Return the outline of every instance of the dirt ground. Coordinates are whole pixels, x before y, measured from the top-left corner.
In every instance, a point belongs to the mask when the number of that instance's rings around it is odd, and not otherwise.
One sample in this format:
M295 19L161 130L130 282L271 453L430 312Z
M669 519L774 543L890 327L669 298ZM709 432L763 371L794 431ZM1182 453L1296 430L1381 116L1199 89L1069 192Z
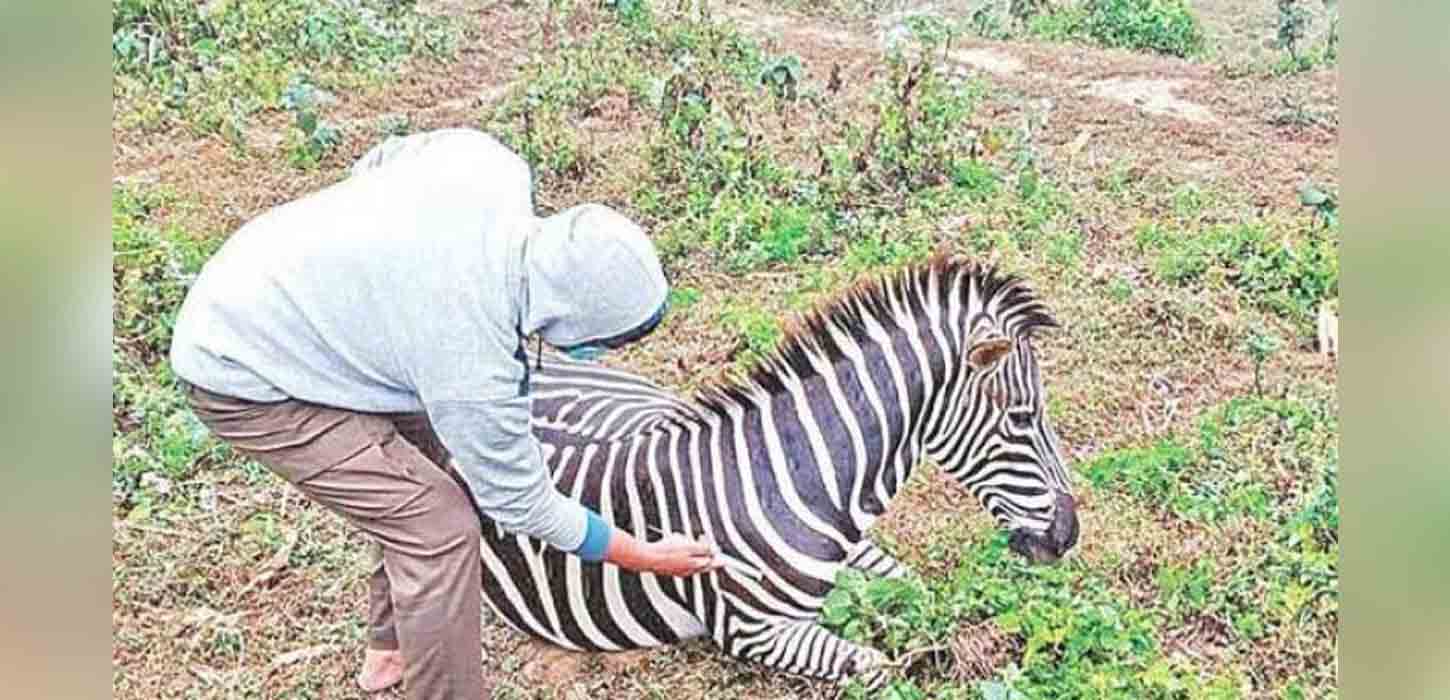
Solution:
M1039 140L1048 172L1079 201L1086 275L1104 277L1142 274L1119 256L1140 223L1162 212L1167 192L1121 201L1101 192L1109 173L1125 172L1143 182L1190 183L1221 196L1220 217L1300 210L1293 193L1303 181L1338 181L1337 73L1327 68L1271 80L1239 77L1224 67L1259 60L1273 31L1273 3L1247 0L1202 0L1194 5L1205 22L1214 54L1196 61L1038 41L959 40L949 55L957 70L984 78L994 89L981 110L985 124L1016 125L1030 112L1046 116ZM270 477L203 470L196 483L177 485L199 499L186 520L135 524L116 514L113 547L113 661L116 698L360 697L353 680L362 654L366 551L364 538ZM113 169L117 183L170 190L189 205L157 213L157 218L187 229L222 236L265 209L342 178L348 164L379 139L375 126L383 115L405 115L413 129L479 125L527 64L540 24L536 9L519 2L420 2L431 10L464 16L467 29L458 59L451 63L415 62L399 78L370 91L341 95L330 117L344 126L345 142L320 168L303 172L289 165L285 151L286 114L265 115L246 132L246 149L178 128L155 134L114 127ZM1089 319L1043 349L1053 397L1072 408L1058 426L1070 456L1079 459L1190 427L1204 410L1253 386L1253 364L1232 346L1234 309L1216 299L1183 302L1200 305L1189 322L1163 324L1152 302L1105 310L1093 299L1054 296L1062 282L1034 279L1064 319ZM836 692L823 684L772 675L725 659L706 644L614 656L568 654L526 639L488 618L483 663L511 697L651 697L826 698ZM1113 495L1085 493L1083 537L1076 556L1111 571L1131 598L1151 599L1151 583L1134 576L1133 561L1187 561L1232 550L1235 535L1172 519ZM848 88L867 85L881 64L881 37L898 15L826 16L754 4L713 5L778 52L796 53L818 75L837 65ZM743 283L764 296L793 282L774 272L748 273L744 280L704 270L683 270L683 281L703 293L698 309L671 323L674 342L647 343L610 359L683 391L724 371L731 338L705 310L732 299ZM916 478L879 527L896 544L899 557L927 573L949 571L953 561L928 559L925 543L941 536L981 537L991 528L973 500L931 476ZM1302 346L1274 358L1269 372L1334 393L1334 362ZM1224 652L1211 624L1174 628L1164 646L1210 661ZM1270 118L1289 95L1325 116L1311 124L1281 124ZM540 194L546 207L602 194L614 185L601 181L596 192L562 187ZM604 119L600 132L622 135L605 153L627 152L629 126ZM952 2L914 10L960 12Z

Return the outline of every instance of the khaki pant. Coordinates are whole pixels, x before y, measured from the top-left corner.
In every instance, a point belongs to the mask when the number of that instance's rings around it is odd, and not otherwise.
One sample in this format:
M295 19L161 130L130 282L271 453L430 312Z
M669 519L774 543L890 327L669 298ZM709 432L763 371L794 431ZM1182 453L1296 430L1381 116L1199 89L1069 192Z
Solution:
M375 414L355 412L293 400L276 403L256 403L190 387L187 398L200 421L239 452L269 467L313 500L338 513L373 537L382 553L370 578L370 647L378 649L401 649L406 666L404 680L409 699L484 698L481 659L481 599L480 520L460 478L447 465L447 453L422 414Z

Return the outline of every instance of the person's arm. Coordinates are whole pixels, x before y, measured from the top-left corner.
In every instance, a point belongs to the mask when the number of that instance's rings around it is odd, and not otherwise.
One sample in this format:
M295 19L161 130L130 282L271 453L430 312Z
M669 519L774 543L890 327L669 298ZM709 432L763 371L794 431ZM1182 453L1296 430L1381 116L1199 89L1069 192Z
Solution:
M717 565L710 546L675 535L652 543L643 542L605 522L601 517L558 491L550 478L537 443L530 430L530 398L525 396L489 401L440 401L427 404L428 414L440 438L451 453L480 510L507 531L530 535L589 561L606 561L627 569L682 576L709 571Z

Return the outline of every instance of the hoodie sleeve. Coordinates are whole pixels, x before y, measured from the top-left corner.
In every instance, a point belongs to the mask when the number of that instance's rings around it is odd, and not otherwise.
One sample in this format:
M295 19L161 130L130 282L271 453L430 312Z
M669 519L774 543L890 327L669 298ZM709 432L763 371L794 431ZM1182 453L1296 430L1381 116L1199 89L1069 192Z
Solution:
M501 294L501 287L488 285L484 279L475 285L461 285L457 293L440 297L432 307L409 317L421 325L407 335L418 340L409 348L406 364L412 368L411 381L437 435L450 453L478 508L506 531L536 537L567 553L576 551L585 538L587 516L583 506L557 491L542 457L541 448L531 430L533 401L529 395L527 361L516 330L495 320L506 310L489 308Z
M477 401L443 400L427 404L427 411L437 433L452 455L480 510L499 524L504 530L536 537L565 552L576 552L584 544L589 514L585 507L561 494L555 487L544 464L539 445L530 430L531 400L527 395L500 399Z

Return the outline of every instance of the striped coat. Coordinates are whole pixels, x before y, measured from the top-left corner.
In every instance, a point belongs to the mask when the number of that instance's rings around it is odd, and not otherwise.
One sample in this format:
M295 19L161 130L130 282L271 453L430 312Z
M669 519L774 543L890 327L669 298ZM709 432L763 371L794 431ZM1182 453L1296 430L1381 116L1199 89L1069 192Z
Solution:
M1012 536L1013 548L1037 560L1059 557L1076 539L1076 516L1056 439L1044 413L1045 398L1031 341L1034 331L1055 322L1022 282L955 260L940 259L861 285L808 316L748 378L708 389L692 401L679 398L636 375L552 358L532 377L535 429L558 488L642 540L670 532L710 538L736 565L688 578L662 577L584 561L483 523L484 593L492 608L516 628L571 649L614 650L650 647L706 635L728 654L792 673L837 680L860 674L869 684L882 681L882 654L840 638L817 624L817 616L838 572L848 567L890 576L906 570L871 541L866 528L881 515L921 458L932 458L980 500Z

